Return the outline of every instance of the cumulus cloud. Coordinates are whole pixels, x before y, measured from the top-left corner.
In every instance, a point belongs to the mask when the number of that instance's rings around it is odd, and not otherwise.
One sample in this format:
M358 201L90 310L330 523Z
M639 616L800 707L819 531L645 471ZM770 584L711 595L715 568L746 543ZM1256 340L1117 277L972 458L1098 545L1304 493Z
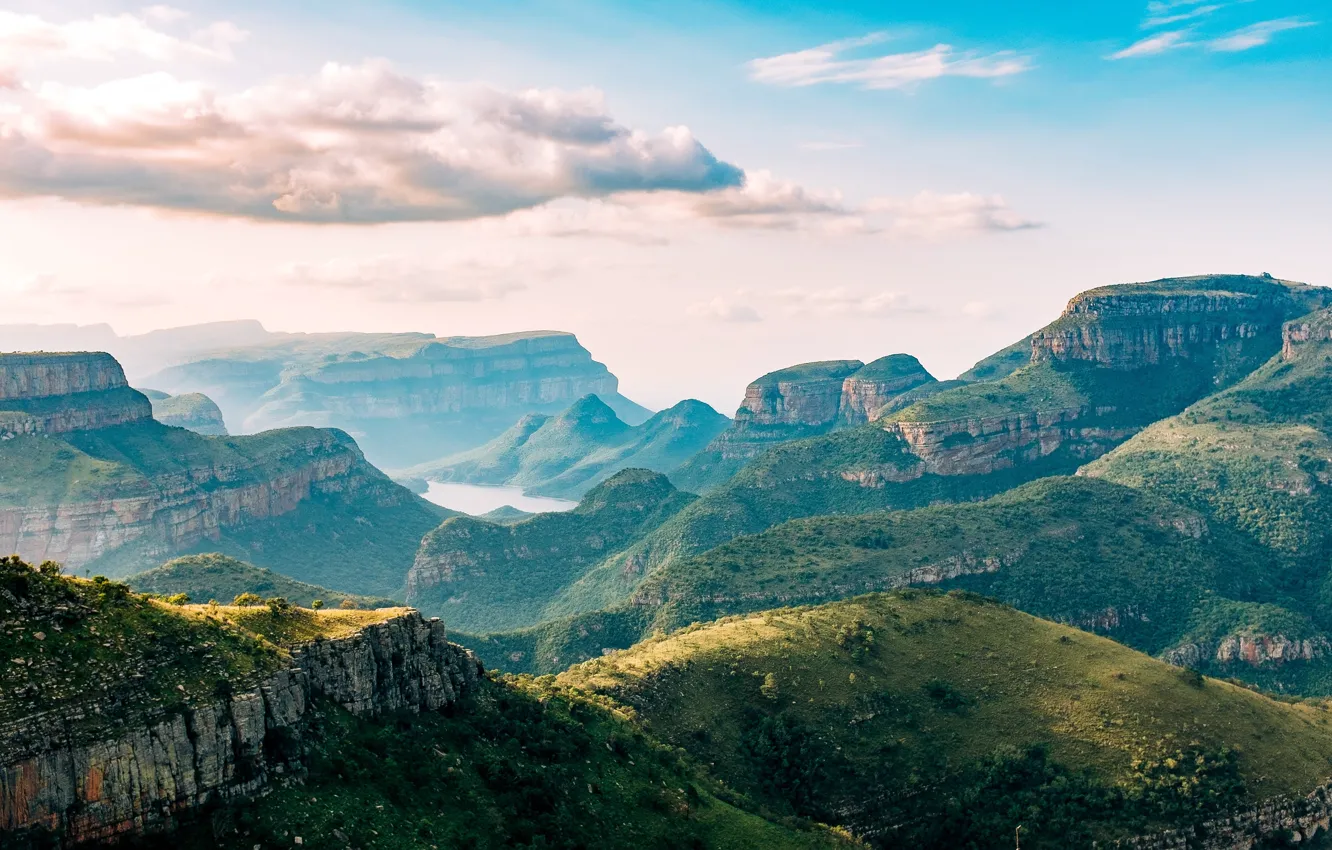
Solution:
M1024 230L1040 227L1041 223L1025 217L1010 208L1000 195L987 196L970 193L940 193L925 191L907 199L879 198L865 205L866 211L887 213L891 218L887 228L891 233L932 238L950 234L973 232L1002 232Z
M338 258L317 263L292 263L279 268L277 278L284 285L317 289L325 292L340 291L356 294L372 301L387 303L417 303L476 302L502 299L509 294L528 288L519 278L521 269L514 261L500 263L471 260L432 265L394 255L360 259ZM550 271L524 265L521 274L549 276Z
M179 21L180 12L163 5L145 9L143 14L98 15L61 24L52 22L35 15L0 11L0 54L8 65L22 65L37 59L58 58L91 61L109 61L125 54L160 61L169 61L186 58L232 59L232 47L247 38L247 33L229 22L215 22L188 37L174 35L152 24Z
M461 220L508 213L563 197L602 197L629 192L669 191L695 193L741 186L742 170L717 159L683 126L652 134L626 128L609 117L600 92L544 90L509 92L481 85L459 85L404 76L382 61L353 66L329 64L311 78L289 78L230 94L162 72L81 88L47 84L20 94L0 114L0 196L54 196L96 204L130 204L287 221L360 223Z
M716 321L732 323L751 323L761 321L762 317L753 306L730 299L719 296L710 300L692 304L687 309L688 314L694 317Z
M1031 64L1028 58L1011 51L984 54L960 51L947 44L939 44L925 50L884 54L867 58L843 58L848 51L884 41L885 35L873 34L861 38L845 40L784 54L751 60L747 65L752 81L781 86L806 86L828 83L852 84L867 89L898 89L913 86L924 81L948 76L992 79L1015 75L1029 70Z

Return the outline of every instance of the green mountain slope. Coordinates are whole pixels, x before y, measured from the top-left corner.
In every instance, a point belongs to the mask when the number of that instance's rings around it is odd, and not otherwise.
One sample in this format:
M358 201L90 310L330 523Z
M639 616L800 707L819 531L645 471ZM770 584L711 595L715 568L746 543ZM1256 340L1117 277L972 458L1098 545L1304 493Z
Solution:
M676 490L664 476L645 470L624 470L591 490L573 511L540 514L513 524L498 524L467 516L453 517L425 536L408 578L407 602L425 612L443 617L450 627L468 631L494 631L525 627L544 619L550 601L600 561L681 510L696 497Z
M1022 847L1064 848L1196 822L1273 795L1306 793L1327 778L1332 736L1326 710L1278 703L1230 684L1193 676L1108 640L1041 620L971 595L908 591L801 609L786 609L694 627L576 667L558 679L627 704L656 736L710 761L719 776L774 808L845 825L882 847L1008 847L1020 825Z
M275 572L217 553L182 556L153 569L127 577L123 581L137 592L169 597L185 594L191 602L202 603L213 599L226 604L242 593L256 594L264 598L280 597L295 605L308 608L317 599L328 607L374 608L398 607L399 603L390 599L361 596L341 592L295 580Z
M552 683L491 679L445 711L355 716L324 698L307 708L299 752L291 752L290 725L265 727L264 703L256 698L262 752L255 754L271 776L238 776L269 792L251 795L242 780L234 783L238 798L199 800L173 776L138 775L137 747L151 748L210 722L207 707L278 672L305 646L355 639L358 631L410 613L405 611L313 611L290 608L169 605L137 595L115 582L72 579L4 557L0 566L0 721L6 729L5 743L35 748L0 749L7 799L2 843L7 850L37 850L60 845L61 835L8 829L9 817L29 810L33 752L56 759L79 741L111 741L99 755L107 765L134 764L133 775L85 764L64 771L90 804L110 788L173 799L169 830L142 837L137 822L116 842L143 848L182 847L223 850L300 846L313 848L382 847L421 850L443 847L688 847L805 850L855 845L823 828L763 819L751 803L713 780L692 760L646 736L622 711ZM92 835L99 817L113 817L112 805L87 805L80 828ZM48 725L61 731L50 736L27 735ZM281 781L293 766L301 769L297 782ZM222 765L188 765L202 774Z
M753 534L787 519L824 514L847 514L983 498L1040 477L1070 473L1154 422L1243 377L1280 350L1282 321L1326 302L1332 290L1264 278L1217 275L1105 287L1075 297L1061 318L1033 336L1029 364L999 379L940 392L868 425L777 445L628 550L589 575L568 594L567 613L607 607L630 595L643 577L668 561L705 551L743 534Z
M749 385L731 426L671 475L678 488L701 494L731 478L739 469L774 445L868 422L886 409L899 409L913 393L926 396L938 382L911 354L893 354L865 364L857 360L822 361L795 365L766 374Z
M366 462L352 439L339 432L304 427L249 436L209 437L147 420L131 424L62 434L24 435L0 442L0 513L14 520L0 525L0 550L60 560L79 573L123 576L155 566L175 555L216 551L273 569L298 580L355 593L387 596L400 593L421 538L450 513L413 495Z
M164 424L186 428L201 434L212 436L227 436L227 431L221 410L212 400L202 393L189 393L173 396L153 390L144 391L152 403L153 417Z
M730 422L704 403L688 399L634 426L627 425L596 395L587 395L556 416L529 415L486 445L442 460L413 467L404 474L435 480L519 486L534 494L577 499L594 486L625 468L642 468L667 474L700 450Z

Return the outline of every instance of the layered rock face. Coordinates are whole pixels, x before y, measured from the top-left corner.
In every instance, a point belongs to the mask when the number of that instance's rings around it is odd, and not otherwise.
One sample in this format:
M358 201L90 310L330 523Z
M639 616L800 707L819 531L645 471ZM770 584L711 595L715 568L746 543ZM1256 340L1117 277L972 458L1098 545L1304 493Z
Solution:
M1274 798L1235 814L1207 822L1195 828L1165 831L1157 834L1118 841L1113 846L1126 850L1251 850L1269 845L1272 840L1291 846L1302 846L1328 831L1332 823L1332 786L1323 785L1303 798Z
M1176 359L1214 358L1218 349L1263 335L1277 333L1285 320L1327 305L1326 291L1268 279L1239 276L1211 276L1170 281L1171 286L1154 289L1150 283L1137 292L1128 286L1105 287L1080 294L1070 301L1061 319L1032 337L1032 361L1086 362L1118 369L1132 369ZM1193 282L1193 287L1178 285Z
M434 711L453 704L476 688L483 671L473 653L447 640L442 624L412 612L344 638L317 641L294 650L290 664L256 683L238 684L234 693L171 713L145 706L128 721L106 729L90 719L102 713L102 706L88 705L71 714L31 716L0 730L0 832L49 831L62 848L172 830L180 822L198 817L220 802L254 796L282 777L298 777L304 769L301 746L312 708L322 700L339 705L356 715L371 716L387 711Z
M366 463L353 442L341 433L315 429L299 429L261 437L233 438L238 451L221 458L202 452L173 459L174 464L158 470L148 469L123 489L114 488L85 500L29 505L0 505L0 550L19 554L32 561L57 560L73 571L131 543L147 558L169 555L207 539L216 539L222 529L293 512L305 501L321 496L368 497L383 505L401 503L412 496Z
M1243 663L1251 666L1278 665L1292 662L1309 661L1326 656L1332 646L1326 637L1298 638L1293 639L1281 634L1272 635L1256 634L1232 634L1210 643L1187 643L1163 654L1163 659L1175 665L1194 668L1212 664L1226 664Z
M26 434L59 434L136 422L151 418L151 405L146 397L129 387L120 365L108 353L0 354L0 438Z

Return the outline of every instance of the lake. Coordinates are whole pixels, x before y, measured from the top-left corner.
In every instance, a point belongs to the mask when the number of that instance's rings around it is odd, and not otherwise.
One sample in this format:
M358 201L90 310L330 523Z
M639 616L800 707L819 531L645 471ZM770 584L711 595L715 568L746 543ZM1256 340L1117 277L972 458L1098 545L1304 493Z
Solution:
M493 486L431 481L423 497L432 503L473 515L480 515L506 505L532 513L567 511L576 506L577 502L560 499L525 495L521 488L510 486Z

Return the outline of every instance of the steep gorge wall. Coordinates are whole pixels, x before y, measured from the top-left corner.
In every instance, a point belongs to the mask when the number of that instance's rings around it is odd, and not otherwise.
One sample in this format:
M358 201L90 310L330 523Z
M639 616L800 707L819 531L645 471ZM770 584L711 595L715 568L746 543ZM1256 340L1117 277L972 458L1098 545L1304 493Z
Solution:
M146 709L129 722L101 728L88 720L102 712L102 706L90 705L73 714L31 716L0 729L0 833L49 832L63 848L170 830L221 802L254 796L285 777L300 776L304 770L301 746L309 713L319 700L334 703L361 717L394 710L433 711L452 705L477 687L483 671L473 653L447 640L443 625L412 612L344 638L317 641L295 650L288 666L227 696L172 712Z
M1324 785L1302 798L1275 798L1243 811L1207 822L1198 828L1170 831L1116 842L1113 846L1122 850L1252 850L1266 846L1301 846L1321 833L1326 834L1332 822L1332 786ZM1263 843L1274 838L1281 844ZM1286 845L1287 838L1295 843Z
M66 353L0 354L0 438L10 438L22 434L58 434L114 426L152 418L151 405L147 398L129 387L120 365L109 354L92 352Z
M143 555L165 555L207 539L217 539L222 529L289 513L310 498L335 495L345 499L365 496L386 507L410 498L410 494L366 464L353 443L341 434L313 429L299 429L265 437L233 438L243 448L249 440L270 440L271 448L222 462L204 454L190 465L175 464L156 473L148 469L142 486L109 491L91 499L44 504L0 506L0 550L17 553L32 561L57 560L73 571L123 546L140 545Z

